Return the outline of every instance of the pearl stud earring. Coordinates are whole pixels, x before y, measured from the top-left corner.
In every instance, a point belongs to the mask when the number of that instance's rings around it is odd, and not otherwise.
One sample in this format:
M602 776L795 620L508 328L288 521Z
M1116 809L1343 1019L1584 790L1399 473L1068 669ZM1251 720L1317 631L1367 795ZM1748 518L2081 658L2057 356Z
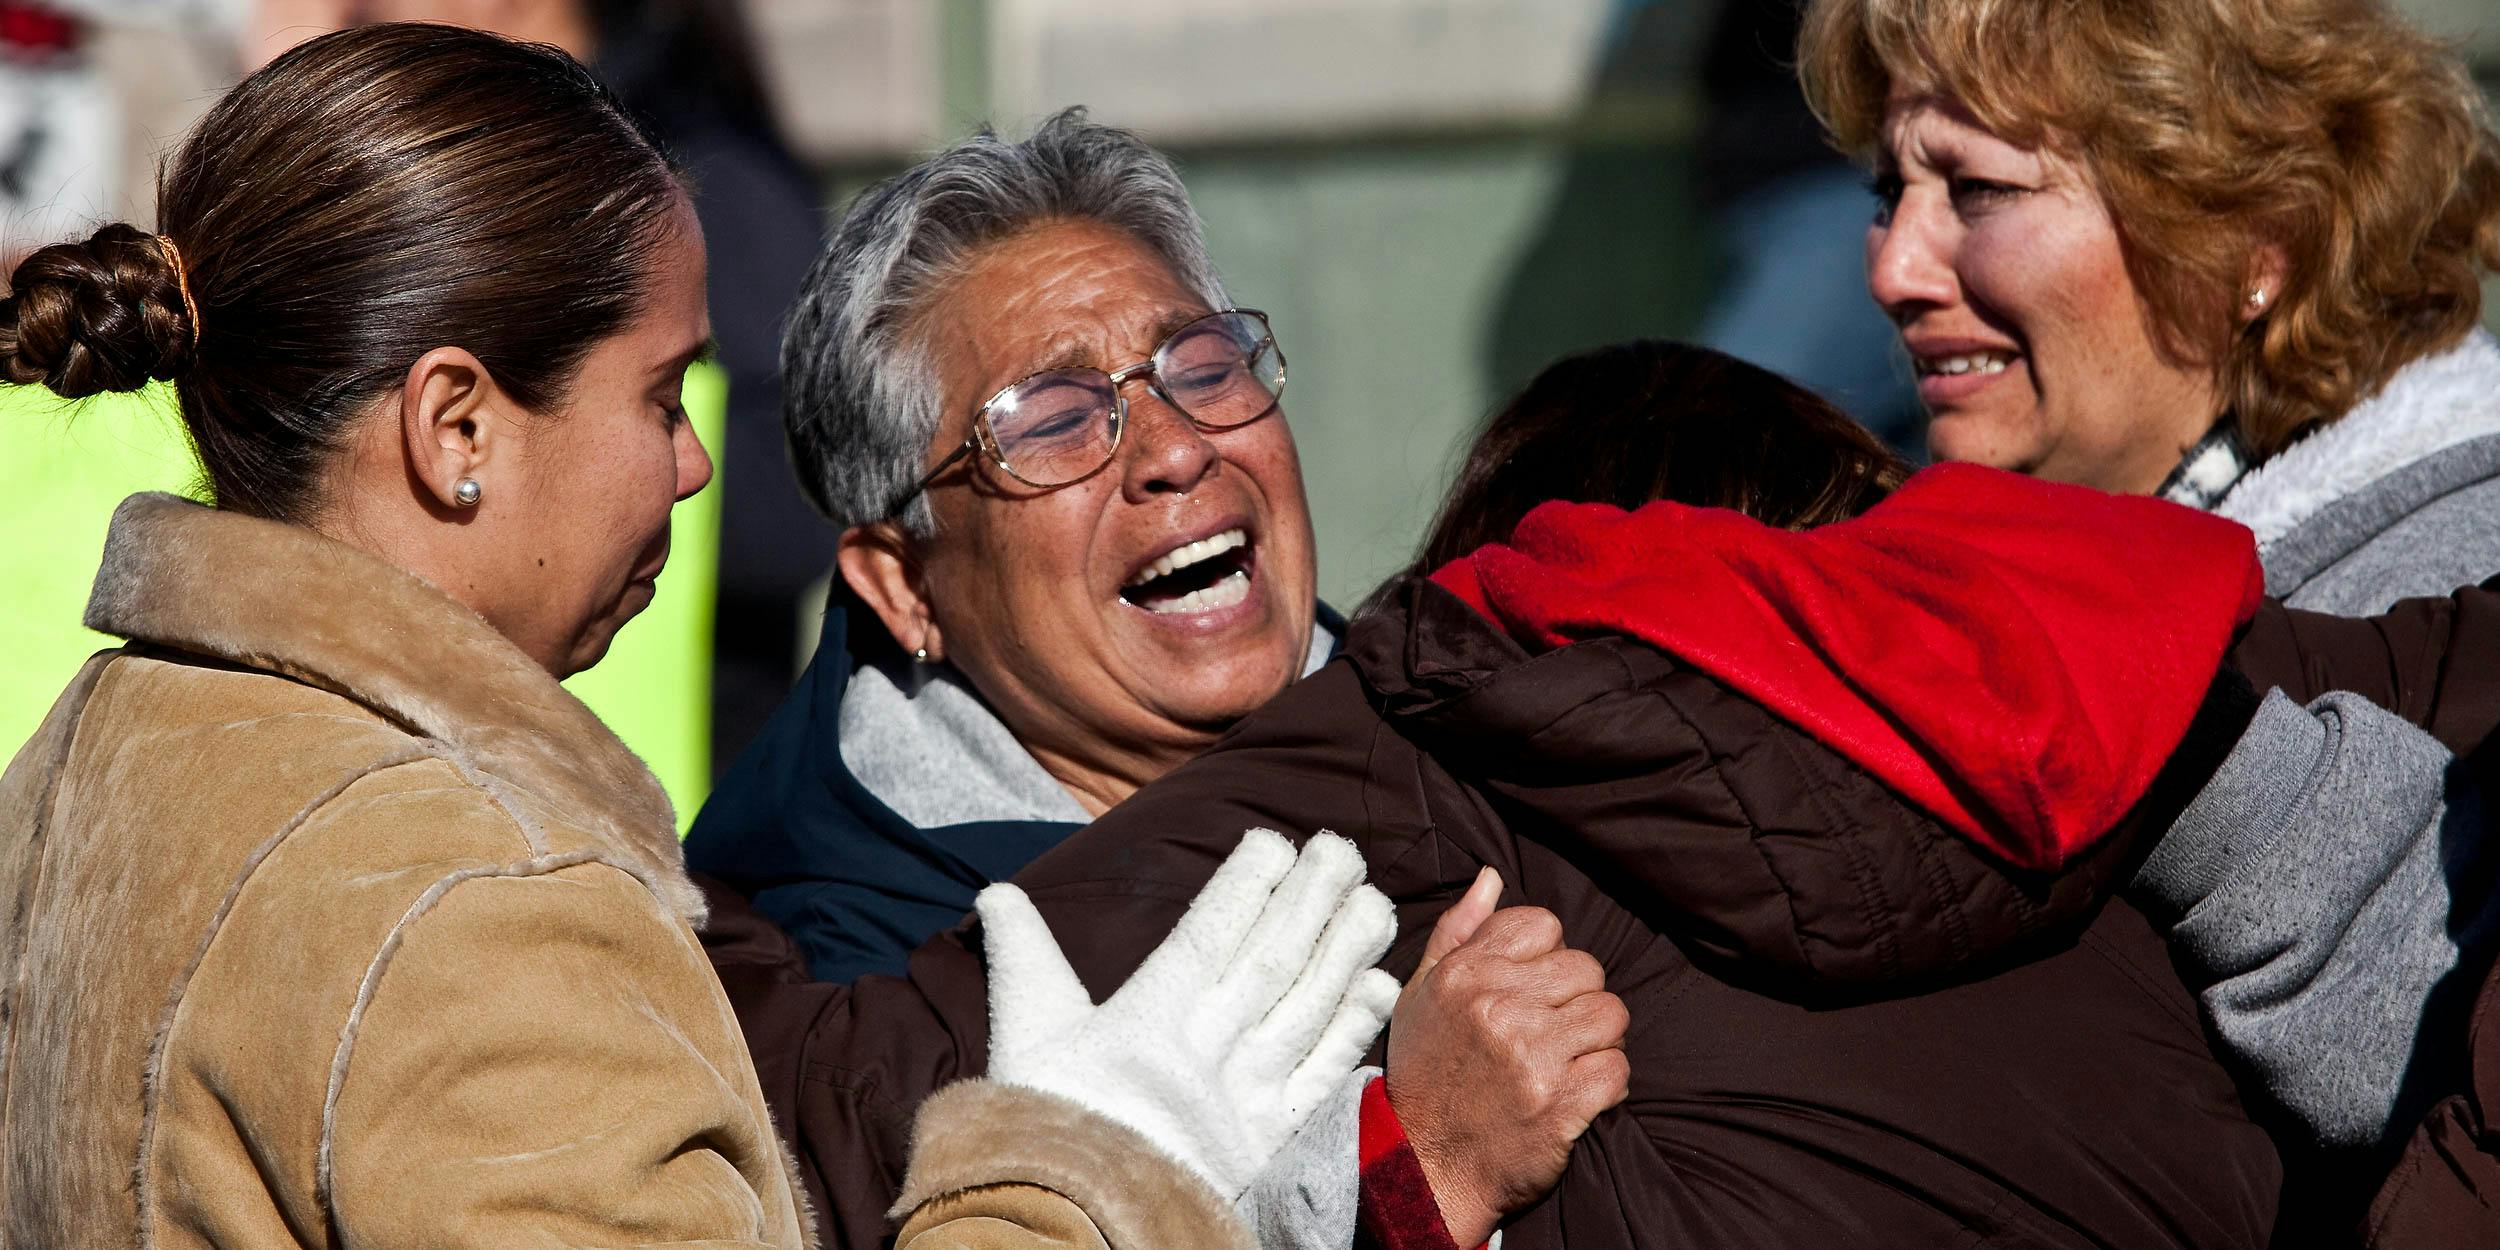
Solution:
M465 508L474 507L479 503L482 496L482 487L475 479L464 477L456 482L453 493L454 500L458 506Z

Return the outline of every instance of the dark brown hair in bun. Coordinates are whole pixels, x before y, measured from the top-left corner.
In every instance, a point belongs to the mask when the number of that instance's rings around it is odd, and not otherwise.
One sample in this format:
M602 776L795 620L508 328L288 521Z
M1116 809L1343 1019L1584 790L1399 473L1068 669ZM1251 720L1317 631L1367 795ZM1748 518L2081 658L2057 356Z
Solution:
M592 345L626 326L646 295L654 259L685 218L686 189L657 144L580 65L557 49L446 25L399 23L354 28L308 40L229 90L167 163L158 186L158 230L180 248L125 226L109 226L84 243L49 247L20 266L0 331L0 375L76 397L170 377L217 506L297 522L319 510L331 460L423 354L445 346L469 350L520 405L544 413L561 405Z
M193 336L172 254L152 236L124 224L108 225L83 242L60 243L40 249L20 263L10 279L11 294L0 302L0 377L11 383L41 384L67 399L141 388L153 380L172 379L193 360Z

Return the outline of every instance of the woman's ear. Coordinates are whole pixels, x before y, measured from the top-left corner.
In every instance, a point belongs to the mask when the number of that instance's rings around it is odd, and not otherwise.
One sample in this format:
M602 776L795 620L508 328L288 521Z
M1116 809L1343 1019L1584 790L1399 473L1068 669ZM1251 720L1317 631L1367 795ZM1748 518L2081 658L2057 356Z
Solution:
M879 522L847 528L838 541L837 568L852 592L879 617L893 640L906 653L928 661L942 660L944 652L921 565L912 552L910 539L890 522Z
M469 511L494 492L498 468L508 468L515 457L505 446L515 438L518 414L481 362L464 348L444 347L426 353L410 367L399 397L400 429L411 480L433 510L445 515Z
M2248 267L2249 273L2242 286L2239 320L2245 326L2271 310L2281 298L2288 275L2287 253L2279 243L2261 240L2253 249Z

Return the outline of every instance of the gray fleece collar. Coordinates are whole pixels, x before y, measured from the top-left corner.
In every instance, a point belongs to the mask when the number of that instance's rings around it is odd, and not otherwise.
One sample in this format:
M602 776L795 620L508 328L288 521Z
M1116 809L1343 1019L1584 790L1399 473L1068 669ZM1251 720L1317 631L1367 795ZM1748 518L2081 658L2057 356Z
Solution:
M859 783L906 822L923 829L995 821L1085 824L1093 817L1028 753L959 672L944 664L919 664L902 658L859 664L842 694L839 735L841 760ZM1326 662L1335 650L1337 636L1316 620L1303 672L1306 676Z
M2454 489L2453 473L2420 473L2421 466L2446 461L2474 461L2477 476L2489 472L2482 462L2500 463L2500 448L2466 446L2500 434L2500 341L2478 328L2455 347L2404 366L2381 390L2334 423L2303 438L2241 478L2214 510L2254 530L2270 574L2282 562L2295 534L2335 511L2334 530L2351 540L2301 552L2310 567L2321 567L2421 504L2426 489Z

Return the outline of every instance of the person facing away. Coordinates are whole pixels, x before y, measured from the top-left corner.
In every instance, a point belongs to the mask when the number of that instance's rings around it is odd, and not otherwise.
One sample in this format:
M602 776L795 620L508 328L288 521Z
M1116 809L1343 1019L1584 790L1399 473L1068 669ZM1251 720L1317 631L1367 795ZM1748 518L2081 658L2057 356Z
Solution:
M2082 916L2127 880L2103 867L2113 853L2147 863L2128 894L2168 936L2183 970L2203 976L2215 951L2267 950L2205 990L2216 1045L2261 1104L2289 1092L2266 1116L2290 1147L2360 1136L2372 1147L2343 1153L2331 1203L2303 1194L2299 1205L2319 1214L2378 1195L2366 1225L2377 1244L2469 1244L2492 1227L2464 1198L2490 1176L2493 1151L2472 1145L2488 1101L2489 1039L2475 1029L2474 1072L2463 1071L2464 1021L2420 1018L2427 987L2458 981L2468 1002L2481 982L2480 964L2457 969L2457 943L2491 942L2490 862L2472 850L2480 810L2446 811L2450 752L2487 776L2491 731L2500 724L2500 672L2484 661L2500 640L2500 590L2485 586L2401 604L2371 620L2346 620L2263 603L2240 629L2188 737L2140 808L2108 838L2089 819L2068 827L2085 840L2027 843L2016 829L1961 824L1969 840L1929 846L1929 871L1939 878L2023 883L2031 926L1989 925L1984 888L1890 895L1890 946L1882 960L1854 961L1796 950L1785 932L1725 931L1750 974L1779 973L1810 996L1893 995L2000 963L2051 916ZM1814 596L1798 594L1778 553L1713 542L1703 514L1539 506L1539 495L1567 490L1625 508L1656 496L1701 497L1708 487L1582 467L1572 459L1571 420L1508 419L1481 442L1452 504L1423 565L1531 652L1628 631L1706 670L1800 722L1847 729L1848 691L1804 685L1747 655L1742 635L1779 637L1778 621L1716 625L1713 610L1758 616L1763 601L1800 620L1817 652L1856 661L1862 689L1889 701L1918 757L1885 750L1888 733L1844 732L1838 739L1857 762L1934 812L1962 806L1919 759L2061 753L2022 720L1983 705L1981 751L1955 739L1955 710L1899 697L1902 686L1950 686L1915 658L1875 667L1850 635L1817 625ZM2266 782L2281 765L2264 707L2319 707L2320 768L2290 788ZM1749 555L1736 577L1766 598L1712 604L1712 587L1679 570L1725 548ZM2405 910L2444 870L2456 874L2465 907ZM2278 847L2314 842L2339 851L2295 869ZM1900 493L1889 540L1900 544L1899 506L1949 471L1939 468ZM2019 769L1962 769L1982 794ZM2160 883L2199 881L2202 894L2182 909ZM2405 1103L2446 1099L2417 1132ZM2011 690L2032 679L2018 656L1999 680ZM2067 666L2057 685L2089 685L2090 664ZM2372 732L2364 713L2403 728L2404 740ZM2499 996L2484 988L2477 1012L2487 1020ZM1594 361L1573 362L1581 379L1603 374ZM1833 551L1809 567L1830 578ZM1978 509L1984 492L1945 503ZM2402 1144L2397 1175L2378 1185ZM1969 640L1929 636L1948 650ZM2316 891L2329 878L2360 883ZM1790 908L1812 910L1792 889Z
M1441 911L1487 866L1500 871L1505 900L1542 906L1628 1010L1629 1095L1558 1153L1517 1149L1483 1192L1507 1245L1816 1244L2263 1245L2272 1234L2280 1177L2275 1145L2247 1113L2157 935L2136 908L2099 902L2139 844L2109 830L2163 825L2233 741L2235 705L2214 695L2220 661L2259 600L2254 549L2238 528L2159 502L2118 499L1966 467L1903 484L1900 463L1821 400L1711 352L1642 344L1556 365L1483 438L1441 531L1462 547L1507 506L1582 489L1719 506L1669 511L1738 546L1644 551L1643 567L1688 574L1716 668L1617 630L1534 650L1449 588L1408 579L1355 621L1339 657L1017 874L1089 984L1116 984L1205 873L1212 847L1190 831L1247 821L1289 834L1332 828L1359 846L1401 923L1384 968L1408 971ZM905 981L869 978L836 994L763 969L723 971L764 1065L783 1122L838 1192L845 1170L884 1151L878 1104L912 1102L923 1082L981 1062L973 931L958 928L915 951ZM1425 1061L1395 1022L1387 1046L1388 1091L1406 1108L1496 1105L1478 1123L1541 1124L1540 1109L1503 1103L1515 1057L1500 1042ZM1507 972L1446 958L1409 981L1406 1004L1463 1001ZM1788 567L1798 612L1745 610L1735 567ZM1867 752L1862 724L1900 713L1931 731L1910 749ZM1800 711L1793 689L1845 692L1858 682L1888 703ZM1916 994L1808 996L1800 986L1917 978ZM2045 654L2073 673L2064 696L2036 681L1994 682ZM2177 547L2176 576L2143 577L2126 555L2146 540ZM1835 556L1795 564L1771 527L1828 524L1807 533ZM2055 891L2002 858L2049 847ZM1889 767L1904 758L1933 762L1923 790ZM1760 976L1735 957L1766 949L1781 957ZM1980 968L1955 963L1975 942L2001 954ZM1455 1231L1468 1196L1437 1192Z
M0 302L0 377L73 398L173 381L213 504L135 495L117 513L86 621L129 641L86 664L0 782L0 1246L808 1246L815 1237L735 1021L692 928L704 918L657 781L557 680L591 665L654 594L668 555L670 506L706 485L711 465L677 407L684 372L707 348L703 246L677 172L580 65L550 48L414 23L330 34L286 53L224 96L165 169L158 236L117 224L30 255ZM1241 851L1190 928L1127 1001L1195 1024L1144 1052L1067 987L1048 929L1012 896L988 900L1002 991L998 1080L960 1084L924 1115L908 1226L934 1246L1253 1244L1215 1182L1256 1170L1351 1067L1386 1013L1393 986L1369 968L1392 925L1352 851L1234 832Z

